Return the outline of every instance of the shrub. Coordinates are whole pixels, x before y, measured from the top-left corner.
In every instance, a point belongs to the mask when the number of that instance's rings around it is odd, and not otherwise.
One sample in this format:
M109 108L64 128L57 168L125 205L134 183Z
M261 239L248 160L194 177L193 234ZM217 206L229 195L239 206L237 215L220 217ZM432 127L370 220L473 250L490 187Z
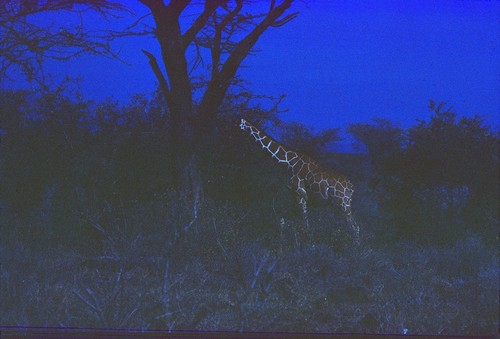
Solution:
M496 205L498 198L498 176L499 164L498 151L499 139L477 116L470 118L463 117L459 118L451 109L443 110L444 104L436 105L431 101L432 116L429 121L421 121L415 126L404 132L385 121L378 120L375 125L360 124L351 126L351 133L366 146L376 173L372 179L379 184L379 203L388 215L393 217L399 229L403 230L412 236L420 235L424 238L440 241L455 239L467 229L474 228L477 232L489 237L495 234L496 223L491 220L499 220Z

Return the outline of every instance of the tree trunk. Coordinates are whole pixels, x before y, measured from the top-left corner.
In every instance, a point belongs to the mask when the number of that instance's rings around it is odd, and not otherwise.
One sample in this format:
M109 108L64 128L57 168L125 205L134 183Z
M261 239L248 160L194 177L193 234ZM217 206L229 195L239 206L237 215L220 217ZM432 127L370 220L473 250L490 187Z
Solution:
M233 8L226 0L206 0L202 11L189 28L182 33L180 23L180 15L191 2L184 0L172 0L166 5L160 0L139 0L151 10L156 26L155 35L160 44L163 63L166 71L166 77L160 69L155 58L151 53L144 51L147 56L164 93L170 114L170 135L172 167L175 185L178 189L190 191L195 202L203 197L199 165L196 159L197 149L204 144L213 129L216 114L241 63L262 34L270 27L280 27L296 17L297 12L281 17L290 6L293 0L283 0L278 6L274 0L270 2L269 11L253 29L238 42L223 39L223 32L230 35L241 28L241 24L245 18L252 22L252 18L249 14L239 15L243 5L243 0L236 0ZM186 53L188 46L199 43L199 34L207 24L214 25L215 34L204 47L210 48L212 52L212 74L206 91L203 96L197 115L194 114L193 97ZM221 51L228 50L222 46L228 44L234 44L224 64L221 60ZM222 20L217 20L217 9L221 6L225 8Z

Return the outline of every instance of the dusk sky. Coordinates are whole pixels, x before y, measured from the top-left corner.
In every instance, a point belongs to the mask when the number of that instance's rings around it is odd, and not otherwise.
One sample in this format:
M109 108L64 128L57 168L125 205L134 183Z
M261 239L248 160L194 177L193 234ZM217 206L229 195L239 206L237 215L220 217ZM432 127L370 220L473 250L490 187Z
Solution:
M368 122L377 117L389 118L402 127L413 126L417 120L429 117L428 100L445 101L461 115L471 116L477 114L483 116L487 123L499 130L500 90L500 53L499 49L500 15L500 1L414 1L350 1L299 1L289 10L301 12L297 18L283 27L267 30L255 47L260 51L245 60L239 75L250 82L250 87L256 94L287 95L281 107L290 111L282 118L299 121L315 128L340 127L344 129L352 122ZM125 103L134 93L151 93L157 82L141 49L146 49L159 56L159 48L153 37L123 38L115 43L116 50L129 65L105 58L87 56L62 64L50 63L48 70L61 75L81 76L81 91L87 98L99 101L111 96ZM147 8L131 0L129 7L138 16L147 13ZM104 23L98 18L100 27L119 29L132 21ZM26 84L19 80L15 84L4 82L3 87L22 87ZM93 26L95 18L83 18L87 28Z

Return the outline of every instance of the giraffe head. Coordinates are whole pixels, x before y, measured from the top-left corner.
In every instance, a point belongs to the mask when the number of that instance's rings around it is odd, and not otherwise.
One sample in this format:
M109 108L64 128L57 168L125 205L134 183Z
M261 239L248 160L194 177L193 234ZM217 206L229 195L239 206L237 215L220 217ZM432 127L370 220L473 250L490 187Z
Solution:
M243 130L247 129L249 126L248 122L244 119L242 117L240 124L240 128Z

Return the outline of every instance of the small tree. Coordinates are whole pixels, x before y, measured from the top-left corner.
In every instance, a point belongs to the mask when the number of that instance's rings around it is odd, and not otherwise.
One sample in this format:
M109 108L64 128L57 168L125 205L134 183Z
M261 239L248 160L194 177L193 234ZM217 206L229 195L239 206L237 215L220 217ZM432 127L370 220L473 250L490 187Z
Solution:
M491 218L498 220L498 213L497 209L499 180L498 173L500 168L498 154L499 138L485 125L480 117L460 117L450 108L444 109L445 103L435 104L431 102L430 108L434 113L429 121L420 121L418 125L409 129L407 147L397 174L407 184L413 193L414 198L424 205L434 208L442 223L454 227L467 221L467 227L476 224L483 231L490 232L492 224ZM485 228L485 223L491 226Z
M398 228L421 234L425 233L432 238L441 240L452 239L452 234L459 234L458 229L478 225L484 229L484 224L492 225L491 221L498 218L495 205L498 200L498 172L499 168L498 147L499 138L482 121L479 117L468 118L464 117L458 118L451 108L445 109L445 103L437 104L431 101L429 108L433 113L428 121L419 121L417 125L405 131L395 127L387 120L376 120L376 124L358 124L350 126L350 132L365 145L373 166L373 178L378 184L378 203L387 214L395 218Z
M408 144L405 155L408 162L414 163L414 166L408 166L401 170L408 178L424 186L447 185L451 186L464 185L470 186L471 190L481 190L488 189L491 181L495 182L497 177L495 167L498 163L498 139L483 122L481 118L477 116L470 118L464 117L458 118L456 113L450 108L444 109L444 102L436 105L431 102L430 109L434 112L429 121L419 121L418 125L409 129L408 136Z
M394 164L395 158L401 155L404 138L404 134L402 129L397 127L389 120L376 118L373 125L364 123L354 124L349 127L349 131L366 149L372 164L380 176L384 176L389 174Z
M318 160L320 160L324 154L328 152L328 146L331 146L332 144L341 140L339 133L339 129L326 129L317 133L316 133L311 129L299 123L294 122L284 125L284 131L281 136L282 142L287 146L295 150L306 154Z

